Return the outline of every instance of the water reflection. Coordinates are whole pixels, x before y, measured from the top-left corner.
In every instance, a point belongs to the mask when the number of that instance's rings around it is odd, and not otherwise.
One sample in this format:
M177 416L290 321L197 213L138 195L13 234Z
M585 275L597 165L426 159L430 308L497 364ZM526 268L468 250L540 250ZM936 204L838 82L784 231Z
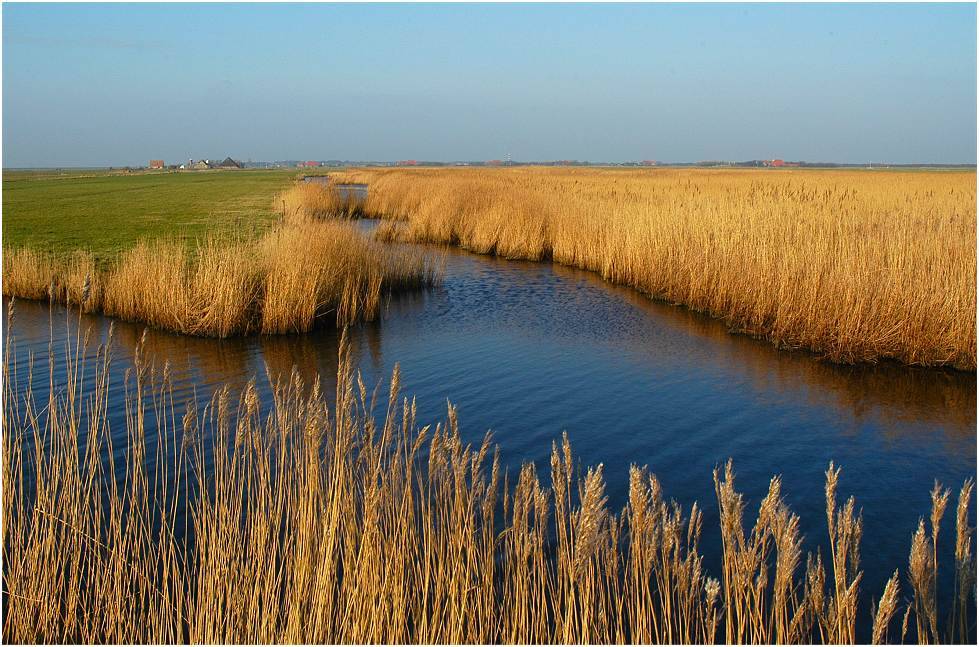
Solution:
M368 185L360 183L348 183L346 184L336 184L332 185L340 195L341 198L351 197L361 199L366 198L368 190ZM330 179L329 175L316 175L314 176L304 176L301 181L308 184L315 184L325 186L330 186Z
M566 429L583 464L606 463L611 506L623 504L629 463L648 464L660 477L666 493L686 505L699 500L709 520L715 506L710 478L712 467L733 456L741 490L756 504L773 474L782 473L788 503L800 514L813 550L825 533L822 474L830 459L844 465L843 494L854 494L865 510L865 537L873 538L874 550L864 553L865 587L875 595L895 567L906 563L906 551L919 514L928 511L928 493L935 477L954 487L976 472L976 375L889 365L846 367L825 363L807 354L777 351L765 342L729 334L723 324L677 307L654 302L632 290L611 286L591 273L558 266L500 260L447 250L445 281L439 289L390 298L379 321L350 330L351 355L369 387L388 379L395 362L401 362L404 393L417 397L422 424L444 419L446 398L458 405L464 434L475 442L490 428L510 470L532 460L546 473L550 443ZM219 385L241 390L254 377L262 399L270 401L271 385L296 371L308 385L319 379L323 393L334 393L340 333L328 329L305 335L216 340L189 338L117 321L113 337L114 371L121 377L145 333L143 356L159 367L169 363L178 398L196 398L202 406ZM36 303L18 302L11 332L16 366L25 376L28 352L36 352L35 389L42 398L47 385L49 323L59 344L72 330L62 309ZM81 325L92 328L97 341L106 339L109 321L86 315ZM124 424L121 387L112 391L114 423ZM705 533L704 550L712 550L712 534ZM953 533L943 533L940 542L950 542Z
M445 375L451 371L452 355L444 350L465 345L465 357L475 353L491 364L508 363L498 337L523 338L556 346L588 344L590 353L613 352L619 361L642 364L673 382L695 377L749 387L760 396L759 406L791 394L809 407L831 409L858 428L871 424L890 440L929 432L936 438L973 440L976 432L976 374L899 366L894 364L842 366L822 361L806 353L776 351L765 342L729 334L723 324L685 309L655 302L630 289L612 286L590 273L564 267L500 260L449 251L445 284L437 290L391 297L380 321L358 326L349 334L356 365L373 379L384 379L396 361L413 364L418 357L436 356L447 362L436 376L442 387L435 393L415 393L420 397L453 398L462 396ZM142 339L144 356L159 366L169 363L177 384L206 388L225 384L237 391L256 375L266 386L296 370L305 381L335 379L340 332L326 329L309 334L215 340L187 337L117 320L114 325L114 355L125 367ZM27 351L46 354L52 325L58 348L79 316L56 306L50 322L48 304L18 301L13 325L14 349L22 361ZM91 330L99 343L106 340L109 320L84 314L81 327ZM589 382L616 383L616 367L587 366ZM526 384L529 396L542 385Z
M823 361L804 351L777 351L767 342L729 333L724 323L685 309L653 301L633 289L609 285L595 274L556 265L552 268L555 275L569 281L580 281L609 292L676 332L698 340L703 352L691 353L688 358L699 362L705 371L717 371L717 364L747 373L758 391L793 388L813 406L845 408L857 423L874 421L893 439L904 433L914 433L909 425L920 424L936 425L941 434L972 437L976 434L976 373L903 366L892 362L847 366ZM629 350L651 359L663 351L638 343Z

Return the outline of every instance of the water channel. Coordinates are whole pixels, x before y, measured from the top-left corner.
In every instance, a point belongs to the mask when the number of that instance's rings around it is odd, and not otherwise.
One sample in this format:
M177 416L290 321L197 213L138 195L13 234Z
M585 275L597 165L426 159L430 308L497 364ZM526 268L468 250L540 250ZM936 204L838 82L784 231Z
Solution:
M976 476L976 374L888 365L836 366L806 353L778 351L766 342L732 334L718 321L649 299L630 289L610 285L591 273L546 263L509 261L446 248L445 280L439 288L389 298L378 321L354 327L350 334L353 359L368 384L386 383L396 362L401 364L403 392L417 398L421 424L445 420L447 399L458 407L463 436L475 443L490 429L512 474L525 461L536 461L540 472L548 474L551 443L566 431L583 466L604 463L612 509L624 506L629 464L647 465L660 477L666 495L687 506L697 500L705 511L704 565L716 575L719 535L711 474L714 467L732 457L751 521L773 475L781 474L787 503L801 517L807 550L827 549L822 475L831 459L843 467L840 497L854 495L864 514L863 590L876 598L895 567L905 570L911 537L920 515L927 515L935 478L956 492L965 478ZM169 360L177 399L194 398L205 404L215 388L227 384L239 390L255 377L262 397L269 399L271 382L296 368L308 381L319 375L328 394L336 374L339 333L331 328L305 335L212 340L148 330L142 325L116 321L112 342L114 359L109 421L124 434L124 375L136 345L146 330L145 352L158 366ZM78 316L41 303L18 301L9 330L16 389L22 391L33 354L35 395L43 401L47 383L48 344L53 331L56 349L74 332ZM947 514L942 540L944 599L950 592L953 514ZM92 329L95 343L107 337L109 319L85 315L81 326Z

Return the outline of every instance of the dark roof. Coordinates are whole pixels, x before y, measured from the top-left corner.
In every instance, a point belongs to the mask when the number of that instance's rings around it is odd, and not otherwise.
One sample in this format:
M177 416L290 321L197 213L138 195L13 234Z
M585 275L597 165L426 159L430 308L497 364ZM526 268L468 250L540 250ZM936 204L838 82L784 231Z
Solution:
M241 164L229 157L226 157L225 160L218 164L219 167L228 168L241 168Z

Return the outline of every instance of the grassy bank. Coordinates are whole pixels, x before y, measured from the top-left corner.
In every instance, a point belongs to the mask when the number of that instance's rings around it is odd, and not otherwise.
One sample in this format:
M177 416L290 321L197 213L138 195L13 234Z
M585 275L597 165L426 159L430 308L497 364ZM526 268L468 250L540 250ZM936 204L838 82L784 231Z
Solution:
M124 174L91 171L66 173L10 172L4 173L3 264L3 294L21 298L50 300L184 334L222 337L253 333L271 334L305 332L322 323L341 325L375 318L384 293L434 284L438 279L438 267L423 255L395 252L369 240L342 222L325 222L321 211L296 211L285 199L305 186L293 187L294 170ZM332 197L322 186L311 188Z
M276 204L275 196L287 188L297 173L293 170L255 170L128 174L109 173L104 171L77 171L66 173L14 171L5 170L3 174L3 243L8 249L27 246L64 256L79 250L91 252L99 263L110 261L142 240L167 237L192 242L209 234L233 234L264 229L273 224L281 205Z
M5 354L3 395L4 637L9 642L373 643L852 642L865 635L874 641L973 642L975 634L973 531L968 522L973 484L967 481L957 499L936 484L931 513L910 539L910 556L881 591L861 591L862 521L853 499L840 503L840 472L830 464L825 483L828 553L803 556L798 517L785 504L777 477L753 516L736 488L732 465L714 472L720 519L671 503L648 468L631 468L628 505L618 513L608 509L602 465L581 471L566 438L553 446L549 476L527 463L511 481L488 439L476 448L463 444L453 408L445 425L418 428L413 402L400 397L396 370L384 420L370 418L371 401L342 350L334 409L318 388L306 389L297 377L276 387L275 408L264 417L253 386L238 400L222 389L204 413L173 397L167 371L153 372L138 346L123 430L106 418L110 360L103 347L85 367L72 344L52 381L66 385L46 399L13 393L10 356ZM720 573L705 573L699 542L705 522L721 530L723 557ZM955 592L935 590L939 559L955 569ZM955 555L940 555L936 549L939 531L956 533ZM864 595L875 600L871 613L857 612ZM96 380L93 394L82 398L84 380ZM948 507L955 521L941 526Z
M144 240L104 267L98 265L93 254L80 251L65 257L28 248L6 250L3 259L3 294L10 296L72 304L84 309L184 334L221 337L253 333L272 334L307 332L325 321L339 326L376 317L383 293L432 285L439 279L439 268L427 256L393 251L367 239L349 224L332 221L289 224L271 230L256 238L208 235L190 251L184 242L171 239Z
M841 363L892 359L909 364L976 369L976 180L974 172L763 171L550 169L517 168L513 169L365 169L338 174L338 181L366 183L371 187L364 209L368 215L400 221L383 229L389 238L460 245L474 251L524 259L553 261L599 272L606 280L631 286L653 296L724 319L733 330L765 337L780 347L807 349Z

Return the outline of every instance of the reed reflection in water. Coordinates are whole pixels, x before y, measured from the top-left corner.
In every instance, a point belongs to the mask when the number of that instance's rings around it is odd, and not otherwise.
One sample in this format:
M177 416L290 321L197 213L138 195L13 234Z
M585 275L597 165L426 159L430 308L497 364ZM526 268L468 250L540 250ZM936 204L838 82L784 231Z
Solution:
M490 428L511 473L527 460L546 467L552 441L567 431L584 465L605 464L611 506L623 505L629 464L650 465L669 495L686 505L698 500L708 517L717 513L709 478L713 467L730 457L738 467L740 486L754 506L765 493L770 476L782 473L787 503L799 514L811 549L824 537L822 476L830 459L844 467L842 486L865 510L865 537L874 537L874 550L864 554L865 589L879 592L895 564L903 564L918 512L929 508L928 493L935 478L952 487L976 472L976 375L889 365L845 367L822 362L806 353L776 351L767 343L728 333L723 323L649 299L631 289L612 286L587 272L547 264L515 262L447 250L446 278L439 289L391 298L378 321L350 330L352 360L369 387L388 380L395 362L401 364L403 392L417 398L421 423L445 419L447 398L457 405L463 434L474 443ZM272 384L296 370L308 386L318 379L325 394L335 391L339 332L327 329L304 335L215 340L184 337L116 321L113 342L115 380L110 393L110 423L124 429L124 374L141 339L143 357L160 368L168 362L177 399L194 399L202 409L216 388L227 385L235 394L254 379L260 398L269 403ZM57 349L73 330L78 315L37 303L17 301L11 333L17 373L23 379L33 351L35 395L45 397L50 327ZM93 330L93 347L107 336L109 320L84 315L82 325ZM709 567L717 538L707 531L703 543Z

